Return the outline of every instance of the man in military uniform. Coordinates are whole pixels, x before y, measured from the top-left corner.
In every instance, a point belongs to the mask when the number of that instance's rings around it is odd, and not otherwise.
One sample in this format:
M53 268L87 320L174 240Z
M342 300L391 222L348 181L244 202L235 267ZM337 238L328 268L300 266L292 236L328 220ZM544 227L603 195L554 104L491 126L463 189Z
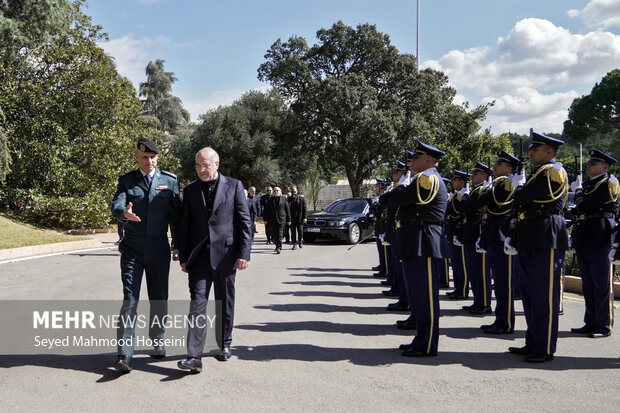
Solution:
M479 246L486 251L489 268L493 272L496 302L495 319L492 324L480 326L486 334L506 334L514 332L514 323L515 319L514 304L513 260L511 255L504 254L504 241L509 236L512 214L514 186L507 176L517 172L521 163L517 158L501 149L493 166L494 181L482 194L480 201L484 208L483 213L482 233Z
M486 261L486 252L479 252L476 244L481 234L482 206L479 199L483 191L490 183L488 179L492 172L488 166L480 162L476 162L472 171L471 180L473 186L470 193L463 197L462 204L463 218L463 237L462 241L465 255L466 270L470 283L473 296L473 304L462 307L471 314L479 315L491 313L490 303L491 299L491 282Z
M460 240L462 237L460 230L462 223L462 200L464 196L468 194L467 184L470 177L469 173L458 170L453 171L452 185L454 192L449 199L446 215L446 234L450 254L452 270L454 289L452 292L448 292L447 295L450 299L467 299L469 295L469 285L463 244Z
M608 256L612 240L612 232L616 225L615 219L618 209L618 197L620 186L617 179L608 173L610 166L617 163L616 159L597 149L592 149L586 167L586 173L590 179L582 186L579 178L571 184L571 189L576 192L573 215L576 219L572 232L572 246L575 250L580 270L585 304L584 326L570 329L574 333L587 334L591 337L606 337L611 334L613 323L613 295L611 291L613 283L613 267Z
M527 328L524 347L509 347L511 353L526 356L523 361L537 363L553 360L557 342L560 294L560 284L565 253L568 248L568 233L562 212L567 199L568 187L568 177L561 163L554 162L558 149L564 142L532 131L532 141L528 149L528 154L532 167L532 171L525 184L521 175L515 174L510 178L515 186L514 203L520 211L516 225L516 240L507 239L505 246L507 251L515 247L518 252L516 259L521 283L522 299Z
M379 205L379 196L384 193L389 184L388 180L376 178L375 191L378 196L374 198L370 209L374 217L374 234L375 236L379 259L379 265L372 269L378 271L374 276L381 277L385 277L387 274L385 251L386 248L381 240L380 235L385 233L385 218L383 215L385 208ZM391 285L392 282L382 281L382 285Z
M418 142L412 161L412 182L407 186L402 186L380 196L380 202L395 205L399 208L396 214L396 256L403 261L405 284L415 316L417 333L412 343L399 346L405 356L418 357L437 356L439 333L439 276L433 269L446 255L442 248L443 222L447 201L447 190L436 168L439 159L446 154L435 147Z
M143 273L145 272L149 299L151 303L149 336L156 343L151 357L160 358L165 357L165 348L160 343L164 336L164 329L161 324L153 321L155 316L160 321L167 312L168 285L171 250L167 234L169 225L171 230L174 248L176 230L180 220L181 204L177 179L176 175L157 169L158 149L152 140L140 139L135 155L139 168L120 177L112 205L112 213L117 220L123 223L124 235L119 246L121 257L121 273L124 301L121 310L121 318L135 317L139 298ZM129 372L133 367L132 359L134 352L135 331L133 326L121 324L117 332L118 337L125 344L118 347L118 358L114 366L118 371ZM178 250L173 251L173 260L178 260Z

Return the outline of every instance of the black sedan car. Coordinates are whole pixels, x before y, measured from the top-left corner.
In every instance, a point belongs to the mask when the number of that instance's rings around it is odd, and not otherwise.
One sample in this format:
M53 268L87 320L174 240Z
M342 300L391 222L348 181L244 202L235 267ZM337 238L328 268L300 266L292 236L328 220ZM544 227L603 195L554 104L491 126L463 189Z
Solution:
M319 238L327 238L343 240L350 244L354 244L370 237L373 231L373 217L370 212L370 208L372 200L369 198L349 198L339 200L334 202L325 208L322 212L308 216L306 225L304 225L304 233L303 237L305 242L312 242Z

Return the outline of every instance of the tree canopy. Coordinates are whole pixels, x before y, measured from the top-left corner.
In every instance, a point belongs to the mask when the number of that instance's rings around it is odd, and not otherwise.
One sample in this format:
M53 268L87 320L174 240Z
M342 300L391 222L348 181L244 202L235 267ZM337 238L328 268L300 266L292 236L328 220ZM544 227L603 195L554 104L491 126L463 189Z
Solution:
M318 44L309 47L304 38L294 36L285 42L279 39L272 45L265 56L266 60L258 69L259 80L270 82L284 96L302 128L298 131L306 149L321 154L325 163L334 162L344 166L354 196L359 196L363 179L367 178L382 164L403 157L405 148L414 146L416 139L448 149L452 158L460 158L464 150L472 155L480 155L485 148L476 134L480 128L477 121L486 115L487 105L468 112L465 107L452 104L456 91L448 85L448 79L443 73L430 69L418 71L414 56L402 54L391 44L388 36L377 31L375 25L365 24L352 28L338 21L329 29L322 29L317 32Z

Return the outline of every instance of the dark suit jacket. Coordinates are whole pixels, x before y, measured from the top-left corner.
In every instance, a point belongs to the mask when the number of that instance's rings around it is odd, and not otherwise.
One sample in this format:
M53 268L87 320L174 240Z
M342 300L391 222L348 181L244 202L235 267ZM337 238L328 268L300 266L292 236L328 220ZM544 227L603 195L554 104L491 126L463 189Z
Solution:
M263 217L269 222L275 222L279 224L283 224L291 221L290 215L290 211L287 199L283 196L277 197L273 196L268 198L265 205Z
M179 232L179 239L178 243L180 262L185 263L190 267L194 259L203 249L205 244L209 243L210 262L213 270L233 274L236 269L236 260L240 258L250 260L252 226L242 183L235 179L220 175L215 195L211 217L207 221L207 215L199 180L193 181L184 188L183 211Z

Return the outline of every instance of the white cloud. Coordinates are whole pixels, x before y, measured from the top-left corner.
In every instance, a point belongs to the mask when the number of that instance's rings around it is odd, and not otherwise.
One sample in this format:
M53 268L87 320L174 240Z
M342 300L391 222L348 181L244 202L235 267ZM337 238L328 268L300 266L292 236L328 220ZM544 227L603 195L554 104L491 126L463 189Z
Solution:
M154 45L170 43L169 39L165 37L135 39L133 33L129 33L121 38L111 39L107 42L103 42L99 44L107 54L113 57L117 67L118 72L129 79L138 90L140 83L146 80L145 70L148 63L151 59L147 50Z
M582 10L570 9L567 13L570 18L581 18L589 27L601 27L605 29L613 27L620 27L620 0L591 0Z
M426 62L422 65L443 71L449 76L451 84L464 96L486 96L485 101L496 100L497 105L490 109L487 123L498 121L493 130L499 133L504 131L506 125L511 125L511 131L523 133L531 127L549 132L561 132L572 99L578 95L573 90L580 85L589 84L593 85L620 63L620 35L598 30L583 34L575 34L546 20L533 18L518 21L507 36L498 38L496 47L481 47L450 51L439 59ZM526 107L530 107L524 113L528 118L517 116Z
M199 97L183 94L178 95L181 100L183 105L190 113L192 121L197 122L200 115L201 115L212 109L216 109L220 106L226 106L231 104L238 99L244 94L248 92L248 90L226 90L216 91L204 97ZM256 89L265 93L269 88L267 87Z

